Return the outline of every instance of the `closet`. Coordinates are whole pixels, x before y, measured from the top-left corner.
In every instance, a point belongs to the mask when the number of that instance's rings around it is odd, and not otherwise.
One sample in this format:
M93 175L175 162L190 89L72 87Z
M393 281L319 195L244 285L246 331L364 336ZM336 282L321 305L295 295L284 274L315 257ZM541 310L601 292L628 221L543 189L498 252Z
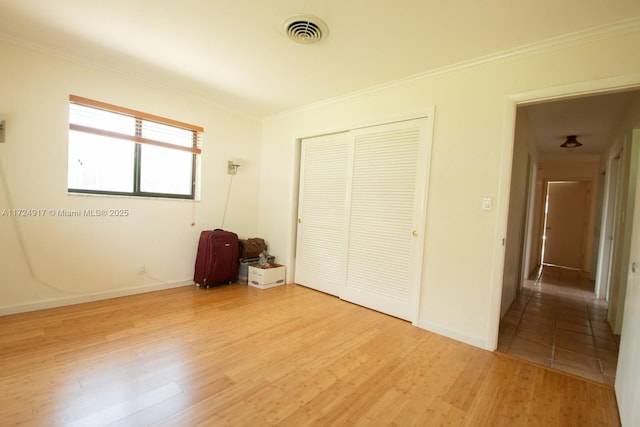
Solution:
M301 143L301 159L295 273L295 283L337 296L342 299L410 321L417 322L424 242L428 177L431 146L432 116L414 119L303 139Z

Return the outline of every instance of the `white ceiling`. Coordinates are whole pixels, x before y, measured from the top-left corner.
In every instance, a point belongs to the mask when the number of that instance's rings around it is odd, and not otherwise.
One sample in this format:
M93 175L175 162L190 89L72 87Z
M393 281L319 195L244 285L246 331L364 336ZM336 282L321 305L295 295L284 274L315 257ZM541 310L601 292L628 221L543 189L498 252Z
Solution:
M547 0L527 1L501 0L368 0L1 0L0 5L0 39L32 46L72 58L117 70L195 95L219 105L261 118L284 111L525 45L640 17L640 0ZM285 19L300 13L311 13L326 21L330 34L317 45L297 44L288 39L282 29ZM565 134L568 130L555 128L540 136ZM532 114L542 117L546 114L532 109ZM572 133L583 133L578 126Z

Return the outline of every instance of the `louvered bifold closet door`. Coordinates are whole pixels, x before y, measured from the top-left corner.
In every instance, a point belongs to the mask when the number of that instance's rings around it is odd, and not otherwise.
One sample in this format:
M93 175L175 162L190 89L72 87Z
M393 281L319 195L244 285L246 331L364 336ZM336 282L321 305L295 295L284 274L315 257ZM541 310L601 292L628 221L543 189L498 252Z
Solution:
M298 225L295 270L295 282L317 290L338 296L344 287L346 259L346 202L348 187L348 169L351 146L348 132L305 139L301 143L301 168L298 215Z
M406 320L415 320L418 301L421 274L425 203L428 128L426 118L357 130L352 132L354 148L350 205L349 211L348 258L346 285L340 296L344 299Z

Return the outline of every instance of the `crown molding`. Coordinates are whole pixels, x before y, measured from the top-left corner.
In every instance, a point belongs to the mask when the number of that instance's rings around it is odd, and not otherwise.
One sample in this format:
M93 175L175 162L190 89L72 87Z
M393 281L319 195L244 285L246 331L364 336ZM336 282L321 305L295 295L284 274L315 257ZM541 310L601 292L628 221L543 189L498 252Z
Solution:
M155 80L148 77L150 76L130 72L79 56L50 46L44 43L38 42L24 38L17 34L0 29L0 41L10 45L25 49L83 67L115 74L143 83L148 86L157 88L187 97L228 114L241 117L253 121L260 122L261 117L253 113L237 109L221 103L214 100L214 97L203 95L194 90L187 90L170 84L163 80Z
M367 94L378 92L387 89L419 81L426 80L446 74L475 68L490 64L494 64L527 57L559 49L613 37L617 37L629 33L640 32L640 17L635 17L626 20L581 31L571 33L535 42L510 49L456 63L402 78L340 96L321 101L278 113L264 118L263 122L280 119L290 115L351 99Z

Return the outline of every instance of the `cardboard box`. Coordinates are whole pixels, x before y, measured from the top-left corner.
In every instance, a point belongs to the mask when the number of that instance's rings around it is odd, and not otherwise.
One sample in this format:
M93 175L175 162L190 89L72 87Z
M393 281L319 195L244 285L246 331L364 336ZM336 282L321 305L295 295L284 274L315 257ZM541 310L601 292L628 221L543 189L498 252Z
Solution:
M257 266L249 265L248 281L248 285L261 289L265 289L285 284L285 266L278 264L272 264L272 267L263 269Z

